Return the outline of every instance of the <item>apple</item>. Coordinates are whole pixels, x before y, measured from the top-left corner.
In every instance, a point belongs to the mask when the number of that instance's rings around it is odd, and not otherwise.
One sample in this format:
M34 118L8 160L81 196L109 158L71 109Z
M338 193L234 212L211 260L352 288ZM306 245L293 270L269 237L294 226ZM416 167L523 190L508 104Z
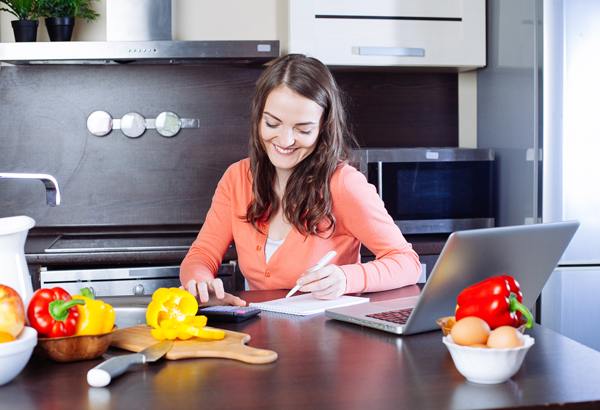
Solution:
M21 297L13 288L4 285L0 285L0 331L10 332L16 339L23 329L25 324L25 316L24 305Z

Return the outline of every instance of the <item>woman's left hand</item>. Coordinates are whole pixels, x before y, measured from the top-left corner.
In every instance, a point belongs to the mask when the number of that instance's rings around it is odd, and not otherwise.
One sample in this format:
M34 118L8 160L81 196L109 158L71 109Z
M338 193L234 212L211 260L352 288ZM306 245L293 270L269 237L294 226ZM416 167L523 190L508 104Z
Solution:
M317 299L333 299L343 295L346 289L346 283L347 279L345 274L341 268L332 264L330 264L320 269L310 272L314 267L305 271L296 283L303 286L299 290L303 292L311 292Z

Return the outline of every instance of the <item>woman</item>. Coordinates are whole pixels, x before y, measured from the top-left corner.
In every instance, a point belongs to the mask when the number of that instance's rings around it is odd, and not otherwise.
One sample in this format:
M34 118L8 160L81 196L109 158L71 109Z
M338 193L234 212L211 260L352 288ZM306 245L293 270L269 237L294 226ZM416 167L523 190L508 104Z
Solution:
M181 266L180 279L185 288L198 298L201 304L227 304L245 306L245 301L224 292L221 280L215 278L223 257L233 239L235 243L240 268L251 289L290 289L299 283L302 292L312 292L315 297L325 299L337 297L345 293L386 290L416 283L421 273L419 259L387 212L375 189L362 174L348 164L351 145L354 141L346 126L339 88L327 67L317 60L303 55L292 54L278 58L258 80L252 106L252 122L249 158L231 165L219 183L204 225ZM376 260L365 264L359 263L361 242L376 255ZM324 268L310 272L322 257L333 249L338 255Z

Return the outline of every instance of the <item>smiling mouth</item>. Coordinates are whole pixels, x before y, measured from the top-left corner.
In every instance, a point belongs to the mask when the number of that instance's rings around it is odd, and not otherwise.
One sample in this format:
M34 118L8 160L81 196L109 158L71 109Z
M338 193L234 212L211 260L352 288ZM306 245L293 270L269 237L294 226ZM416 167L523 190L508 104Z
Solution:
M294 152L297 148L284 149L274 144L272 145L274 146L276 151L282 154L290 154Z

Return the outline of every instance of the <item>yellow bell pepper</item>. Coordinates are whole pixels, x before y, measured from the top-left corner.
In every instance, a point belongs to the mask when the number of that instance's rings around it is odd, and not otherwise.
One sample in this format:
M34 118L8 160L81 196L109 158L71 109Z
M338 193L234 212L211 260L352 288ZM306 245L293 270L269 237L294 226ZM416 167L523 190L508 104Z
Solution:
M76 330L75 335L97 335L110 332L113 328L115 321L115 312L111 305L105 303L99 300L95 300L93 295L89 288L84 288L80 290L81 295L75 295L71 297L74 299L80 299L86 302L82 305L76 305L79 314L76 325Z
M196 316L198 309L198 303L195 297L185 290L178 288L159 288L153 294L152 299L146 311L146 319L148 324L153 328L151 332L154 338L158 340L162 340L166 339L173 340L175 339L186 340L194 336L209 339L223 339L225 335L223 331L204 328L208 319L204 316Z

